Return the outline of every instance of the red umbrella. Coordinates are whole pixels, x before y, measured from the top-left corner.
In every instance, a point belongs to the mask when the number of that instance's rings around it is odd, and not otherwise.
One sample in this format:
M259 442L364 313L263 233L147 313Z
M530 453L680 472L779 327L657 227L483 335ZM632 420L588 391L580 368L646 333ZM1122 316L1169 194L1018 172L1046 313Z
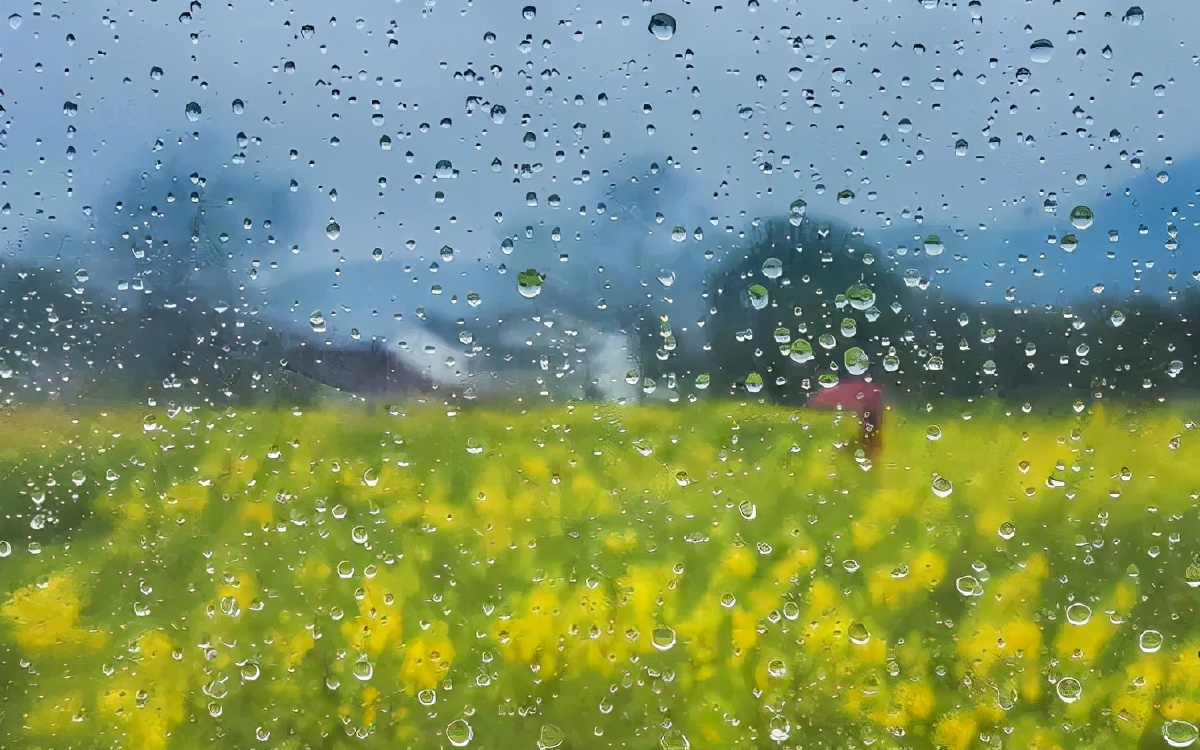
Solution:
M832 387L824 388L810 396L807 403L810 408L825 410L839 410L852 411L858 414L862 426L860 436L869 453L874 453L882 447L881 431L885 400L882 388L875 383L862 379L851 378L841 380Z

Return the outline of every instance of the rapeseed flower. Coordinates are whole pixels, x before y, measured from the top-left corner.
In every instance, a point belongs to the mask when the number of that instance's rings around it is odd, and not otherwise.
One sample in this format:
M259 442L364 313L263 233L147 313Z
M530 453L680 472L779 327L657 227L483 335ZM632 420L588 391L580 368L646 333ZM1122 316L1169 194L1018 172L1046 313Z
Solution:
M73 651L97 649L104 645L106 637L102 631L80 628L81 611L87 600L77 581L66 572L51 575L43 584L29 585L16 590L0 609L0 614L14 625L14 637L22 648L31 651Z
M188 692L188 672L179 668L172 658L174 646L168 637L160 631L154 630L142 634L136 641L137 662L126 670L115 685L101 689L97 697L97 719L114 727L128 739L129 746L145 750L163 750L167 747L172 731L185 717Z
M966 711L958 710L949 712L938 719L934 727L933 738L935 744L950 750L968 750L978 744L979 729L974 716Z
M406 687L413 691L435 688L448 673L452 662L456 654L455 647L449 637L447 623L439 622L433 624L428 630L408 640L405 645L405 657L400 673Z

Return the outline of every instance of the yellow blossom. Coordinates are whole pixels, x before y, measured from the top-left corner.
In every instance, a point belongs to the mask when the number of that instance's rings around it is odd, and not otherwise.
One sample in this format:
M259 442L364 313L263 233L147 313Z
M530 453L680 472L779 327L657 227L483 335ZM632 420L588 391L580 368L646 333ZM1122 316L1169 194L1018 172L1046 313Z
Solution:
M54 574L43 584L33 584L16 590L0 609L0 614L15 625L15 637L18 644L27 650L94 649L101 647L106 641L104 633L79 627L80 614L86 600L77 582L66 573Z
M973 716L964 712L956 711L943 715L936 723L933 735L934 743L949 750L968 750L978 745L978 727Z
M405 656L401 671L401 676L406 686L413 690L434 689L448 672L456 652L453 644L448 636L448 626L442 621L431 626L429 630L418 635L407 642L405 648Z

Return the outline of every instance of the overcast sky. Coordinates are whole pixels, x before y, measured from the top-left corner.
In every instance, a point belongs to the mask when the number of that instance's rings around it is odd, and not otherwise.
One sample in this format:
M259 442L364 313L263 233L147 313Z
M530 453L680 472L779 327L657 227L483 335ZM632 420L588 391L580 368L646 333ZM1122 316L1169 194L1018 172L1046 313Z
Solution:
M3 0L0 52L4 139L0 226L9 252L22 235L65 237L64 252L103 264L97 245L114 242L87 230L129 190L129 176L162 162L182 176L196 170L215 185L230 174L258 176L266 192L289 194L294 218L264 232L258 194L241 195L226 215L252 219L223 226L239 256L230 268L252 304L303 327L314 308L330 316L331 332L394 336L420 306L439 317L526 315L536 304L517 294L516 272L532 265L547 274L547 297L624 302L646 299L695 314L705 249L728 250L755 217L786 213L793 200L856 227L885 257L935 231L946 245L940 258L897 257L964 295L996 298L1012 286L1024 301L1061 301L1089 294L1098 284L1127 293L1139 275L1148 294L1193 282L1196 190L1200 183L1199 3L1145 0L1139 13L1127 3L996 0L969 3L925 0L540 2L534 13L509 0L372 0L358 3L264 2L78 2ZM1096 218L1071 256L1045 239L1071 232L1069 213L1077 205L1091 206ZM1175 256L1164 248L1169 221L1176 225L1181 249ZM656 12L674 17L674 33L649 28ZM462 309L470 291L485 300L475 311ZM511 257L500 251L505 236L519 237ZM669 290L656 281L663 269L677 274ZM253 259L263 264L256 280L245 275ZM688 230L683 243L670 237L676 225Z

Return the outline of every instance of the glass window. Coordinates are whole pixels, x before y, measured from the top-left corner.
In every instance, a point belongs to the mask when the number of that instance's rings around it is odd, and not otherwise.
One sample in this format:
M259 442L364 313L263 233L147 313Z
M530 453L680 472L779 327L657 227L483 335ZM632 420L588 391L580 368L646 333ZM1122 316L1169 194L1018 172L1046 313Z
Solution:
M1200 648L1194 591L1200 586L1200 266L1195 249L1200 181L1200 5L924 0L549 2L438 0L357 3L8 0L0 37L0 747L198 748L875 748L1190 747L1200 734Z

